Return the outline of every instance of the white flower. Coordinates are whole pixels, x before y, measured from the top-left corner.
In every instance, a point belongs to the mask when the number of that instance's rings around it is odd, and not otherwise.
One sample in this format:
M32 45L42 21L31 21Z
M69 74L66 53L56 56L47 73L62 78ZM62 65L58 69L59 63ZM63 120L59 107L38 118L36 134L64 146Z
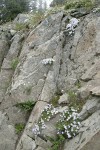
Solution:
M51 65L55 60L52 58L46 58L48 59L43 59L42 62L42 64L46 65L49 64Z
M76 26L77 28L79 21L79 20L75 18L73 18L69 21L71 22L66 26L67 31L69 31L69 35L72 35L74 33L75 29Z

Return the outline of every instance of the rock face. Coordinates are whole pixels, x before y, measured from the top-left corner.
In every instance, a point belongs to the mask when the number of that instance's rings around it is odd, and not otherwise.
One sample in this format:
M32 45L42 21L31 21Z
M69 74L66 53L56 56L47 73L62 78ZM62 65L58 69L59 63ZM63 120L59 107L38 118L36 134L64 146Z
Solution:
M67 104L70 103L68 96L68 92L71 90L75 91L80 99L87 101L82 110L80 114L82 121L83 126L81 127L80 132L77 136L70 140L65 142L64 150L84 150L86 149L91 150L93 142L97 142L97 147L93 148L96 150L99 150L100 144L97 140L100 134L100 110L99 112L100 104L100 37L100 15L97 13L91 13L85 16L80 18L80 22L71 35L70 35L68 30L65 29L68 24L70 17L62 11L55 14L50 15L35 28L28 33L19 32L15 31L12 35L11 29L7 28L7 32L2 30L2 25L0 28L0 84L0 138L0 146L2 150L47 150L47 148L52 146L52 143L48 140L41 137L37 137L32 133L32 129L35 123L37 123L41 114L41 112L47 104L51 102L55 95L60 95L60 99L58 101L59 104L62 104L60 111L64 110ZM28 122L27 119L27 112L20 111L20 109L16 107L16 104L25 103L29 101L33 102L37 102L31 113ZM47 124L48 130L44 131L43 135L47 135L51 133L55 139L55 122L59 115L52 119L50 123ZM26 124L24 131L20 137L16 134L15 127L17 123ZM18 17L21 23L28 17L23 15L22 20L19 15L16 20L18 21Z

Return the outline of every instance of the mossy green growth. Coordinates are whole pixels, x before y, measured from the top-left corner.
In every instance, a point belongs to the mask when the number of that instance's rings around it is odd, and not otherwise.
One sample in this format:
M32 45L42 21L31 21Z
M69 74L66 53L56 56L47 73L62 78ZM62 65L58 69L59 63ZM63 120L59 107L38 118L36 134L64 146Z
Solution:
M25 30L26 30L28 25L25 23L16 23L15 26L14 30L18 31Z
M52 7L46 11L46 17L51 16L49 15L54 14L60 11L63 11L64 10L64 6L58 5L54 7Z
M56 140L51 138L51 136L49 139L52 144L52 147L47 150L62 150L63 148L64 143L65 141L65 137L62 135L57 135L57 136Z
M82 109L84 104L85 104L85 100L78 99L76 93L75 92L70 90L69 92L68 90L69 100L69 106L74 108L78 110L79 113Z
M58 101L60 97L60 95L56 95L52 98L51 103L54 107L57 107L58 105Z
M14 59L13 59L11 63L11 66L12 70L15 70L19 62L18 58Z
M81 88L81 83L82 82L78 81L74 84L76 85L78 89Z
M91 10L95 5L95 0L78 0L76 1L68 1L65 5L65 10L72 9L81 8L82 7L88 10Z
M18 124L16 124L15 127L16 133L19 134L22 132L25 126L24 124L20 123Z
M32 15L30 19L30 24L32 25L36 25L40 23L38 22L41 22L45 17L44 18L44 13L40 12L42 13L38 12L36 12L36 13Z
M16 107L20 108L22 111L31 111L35 105L35 102L33 101L26 101L28 102L24 102L16 104Z

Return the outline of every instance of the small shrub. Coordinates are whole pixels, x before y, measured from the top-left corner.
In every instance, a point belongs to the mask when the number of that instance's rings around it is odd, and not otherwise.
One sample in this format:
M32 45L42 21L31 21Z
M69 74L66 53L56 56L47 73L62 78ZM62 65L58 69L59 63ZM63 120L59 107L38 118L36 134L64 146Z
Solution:
M14 59L13 59L11 63L11 67L14 71L15 70L19 62L18 58Z
M25 126L24 124L20 123L18 124L16 124L15 127L16 133L18 134L22 132Z
M44 13L40 12L42 13L39 12L36 12L30 19L30 24L32 25L36 25L40 23L44 18Z
M16 104L16 107L20 108L22 111L31 111L35 105L35 102L31 101L26 101L28 102L24 102Z
M94 6L94 1L90 0L78 0L80 1L68 2L65 4L65 10L71 9L75 8L74 9L83 7L88 10L92 9Z
M60 97L60 95L57 95L53 97L51 101L51 104L55 107L59 106L58 105L58 101Z
M69 99L69 107L73 107L79 111L79 113L82 109L83 105L84 105L85 101L77 98L77 94L73 91L68 91Z
M74 84L78 87L76 88L81 88L81 83L82 82L78 81Z
M47 17L52 14L56 13L63 10L65 8L63 7L60 5L61 6L58 5L56 6L51 8L46 11L45 16Z
M17 31L19 31L27 29L27 27L28 25L24 23L16 23L15 28L13 28Z

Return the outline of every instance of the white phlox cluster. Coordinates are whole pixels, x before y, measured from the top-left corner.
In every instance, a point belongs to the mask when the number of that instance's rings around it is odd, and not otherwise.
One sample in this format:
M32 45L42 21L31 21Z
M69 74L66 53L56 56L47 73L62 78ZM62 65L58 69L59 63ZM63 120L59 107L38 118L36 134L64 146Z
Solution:
M46 58L48 59L44 59L42 60L42 64L47 65L48 64L52 65L55 60L52 58Z
M58 129L57 134L62 134L66 135L68 139L72 138L72 137L77 135L79 128L80 130L80 125L81 125L79 120L79 116L78 115L77 110L76 110L72 108L68 109L70 110L66 110L60 115L60 119L58 123ZM59 125L62 126L60 129Z
M66 27L67 31L69 31L69 35L72 35L75 31L75 27L77 27L79 22L79 20L75 18L72 18L69 23Z
M60 135L61 135L61 134L66 136L69 139L77 135L78 133L79 128L80 130L80 120L77 110L71 107L71 108L64 110L60 115L60 119L58 120L56 126L57 124L57 134ZM59 109L54 107L52 104L48 104L41 113L42 113L38 123L36 124L35 125L33 129L32 130L35 135L38 135L42 133L40 132L46 128L46 126L45 122L50 121L50 119L52 119L55 115L59 113Z
M35 124L35 126L32 130L32 131L35 135L39 135L40 133L39 125L37 124Z

